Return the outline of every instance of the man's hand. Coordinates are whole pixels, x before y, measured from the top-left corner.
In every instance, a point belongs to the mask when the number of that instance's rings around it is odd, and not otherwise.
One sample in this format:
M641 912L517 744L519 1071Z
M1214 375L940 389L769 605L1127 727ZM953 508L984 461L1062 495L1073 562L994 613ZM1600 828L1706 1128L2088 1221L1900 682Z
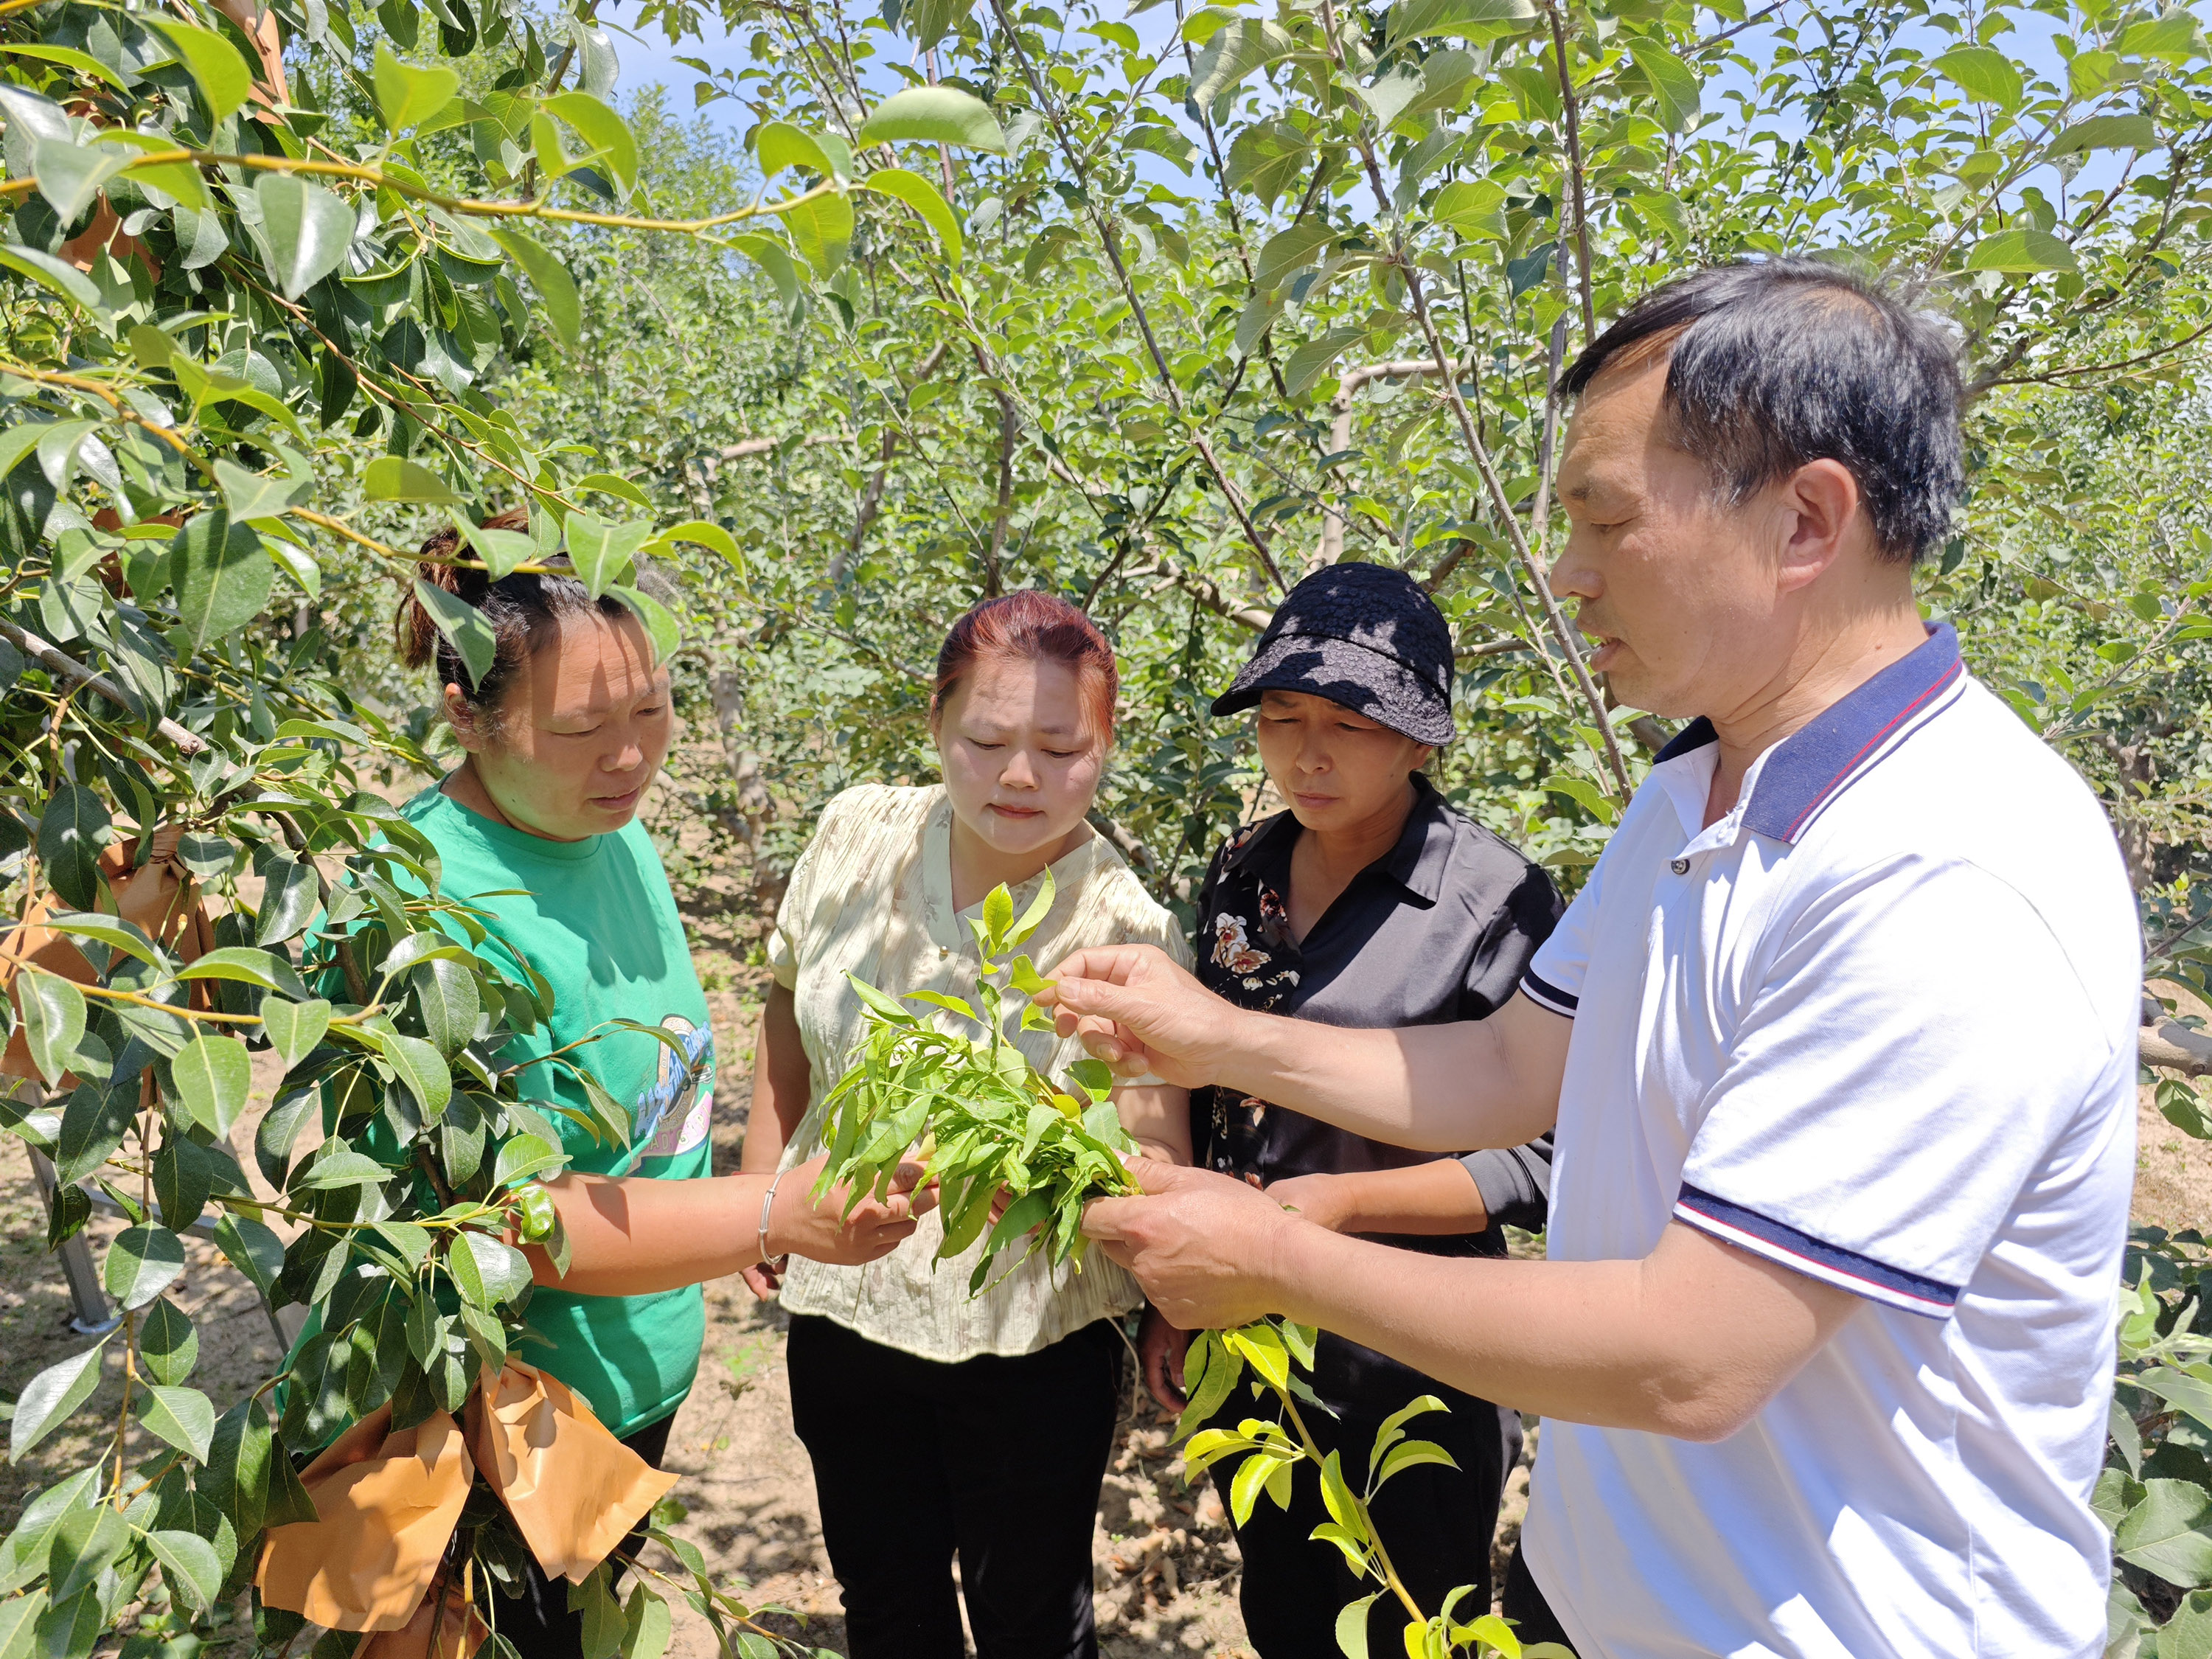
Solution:
M1151 1396L1168 1413L1179 1415L1188 1403L1185 1395L1184 1359L1192 1335L1174 1327L1154 1308L1147 1306L1143 1316L1136 1346L1144 1380Z
M865 1198L845 1215L848 1188L834 1187L817 1202L811 1191L827 1160L826 1154L788 1170L775 1191L768 1228L768 1254L772 1259L790 1253L837 1265L860 1265L885 1256L915 1231L918 1217L936 1206L939 1193L922 1164L908 1161L899 1165L885 1199Z
M1145 1197L1096 1200L1085 1210L1084 1230L1109 1255L1133 1273L1160 1314L1180 1330L1231 1328L1278 1310L1279 1295L1272 1277L1278 1247L1285 1231L1304 1225L1267 1195L1229 1176L1139 1158L1128 1166L1145 1188Z
M1188 1088L1212 1083L1224 1035L1240 1011L1211 992L1154 945L1125 945L1080 951L1063 958L1036 1003L1054 1010L1056 1029L1062 1037L1079 1034L1088 1051L1126 1079L1152 1073L1170 1085Z

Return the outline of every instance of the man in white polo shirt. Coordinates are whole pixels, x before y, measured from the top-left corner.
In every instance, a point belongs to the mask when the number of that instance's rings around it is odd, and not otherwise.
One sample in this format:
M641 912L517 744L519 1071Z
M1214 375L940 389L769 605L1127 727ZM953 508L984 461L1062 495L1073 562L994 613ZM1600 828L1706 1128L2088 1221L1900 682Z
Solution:
M1547 1419L1510 1613L1594 1659L1718 1655L2086 1659L2102 1651L2110 1540L2087 1504L2105 1443L2118 1277L2131 1189L2140 936L2120 855L2094 798L1960 663L1953 630L1922 622L1911 566L1945 537L1960 477L1956 364L1942 325L1826 264L1780 261L1696 273L1648 296L1587 350L1567 381L1579 402L1558 479L1573 528L1553 572L1620 702L1691 722L1657 760L1515 1002L1482 1023L1389 1032L1341 1031L1231 1009L1153 951L1089 951L1060 965L1060 1019L1116 1066L1245 1091L1366 1134L1425 1148L1516 1145L1557 1124L1547 1261L1420 1258L1329 1233L1206 1171L1140 1166L1149 1197L1097 1204L1087 1224L1178 1325L1221 1325L1281 1311Z

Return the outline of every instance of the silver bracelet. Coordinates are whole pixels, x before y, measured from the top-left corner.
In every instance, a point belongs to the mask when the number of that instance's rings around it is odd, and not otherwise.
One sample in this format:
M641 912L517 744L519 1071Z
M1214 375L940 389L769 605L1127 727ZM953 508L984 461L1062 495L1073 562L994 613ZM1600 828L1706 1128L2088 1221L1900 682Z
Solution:
M773 1179L764 1195L758 1224L757 1238L758 1249L763 1263L775 1272L781 1273L788 1261L788 1253L779 1258L770 1258L768 1249L768 1237L774 1200L784 1172L779 1171Z

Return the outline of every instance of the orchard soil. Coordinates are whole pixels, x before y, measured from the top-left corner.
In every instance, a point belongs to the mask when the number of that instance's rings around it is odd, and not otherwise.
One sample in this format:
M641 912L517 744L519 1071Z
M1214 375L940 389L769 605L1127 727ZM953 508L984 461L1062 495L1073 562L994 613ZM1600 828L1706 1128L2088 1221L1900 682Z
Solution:
M697 1384L674 1425L666 1464L685 1476L672 1495L685 1511L674 1528L696 1543L720 1574L751 1580L755 1601L784 1607L771 1626L842 1655L842 1605L823 1546L809 1463L794 1436L782 1357L787 1320L733 1278L707 1287L708 1333ZM1133 1367L1117 1445L1101 1496L1092 1550L1103 1655L1110 1659L1183 1653L1249 1659L1237 1606L1238 1553L1211 1488L1191 1489L1168 1442L1170 1420L1133 1385ZM749 1099L753 1023L766 982L755 905L710 883L687 909L698 968L714 1013L720 1066L714 1134L718 1171L736 1169ZM45 1212L19 1147L0 1168L0 1381L9 1398L46 1366L80 1349L58 1265L42 1253ZM181 1303L198 1324L202 1348L195 1380L224 1410L276 1364L277 1342L257 1297L208 1242L194 1237ZM2212 1222L2212 1158L2157 1116L2143 1091L2136 1218L2174 1229ZM90 1408L40 1446L21 1467L0 1465L0 1532L28 1496L87 1461L96 1421L111 1420L121 1395L113 1358ZM1526 1505L1527 1455L1512 1474L1492 1558L1498 1582ZM712 1659L716 1646L704 1621L678 1602L670 1659ZM243 1168L252 1173L252 1134L276 1075L265 1054L257 1066L255 1102L233 1133ZM104 1217L93 1224L95 1258L122 1223ZM175 1647L157 1659L191 1659Z

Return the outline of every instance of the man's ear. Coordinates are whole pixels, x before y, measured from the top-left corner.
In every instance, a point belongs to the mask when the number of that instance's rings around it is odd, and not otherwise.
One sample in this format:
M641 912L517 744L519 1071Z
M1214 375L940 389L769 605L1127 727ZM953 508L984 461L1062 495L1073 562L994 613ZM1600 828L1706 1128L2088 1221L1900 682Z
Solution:
M1778 582L1783 591L1795 591L1818 579L1856 538L1870 534L1870 527L1863 522L1863 499L1856 479L1841 462L1825 457L1803 465L1780 487L1783 540L1779 551Z

